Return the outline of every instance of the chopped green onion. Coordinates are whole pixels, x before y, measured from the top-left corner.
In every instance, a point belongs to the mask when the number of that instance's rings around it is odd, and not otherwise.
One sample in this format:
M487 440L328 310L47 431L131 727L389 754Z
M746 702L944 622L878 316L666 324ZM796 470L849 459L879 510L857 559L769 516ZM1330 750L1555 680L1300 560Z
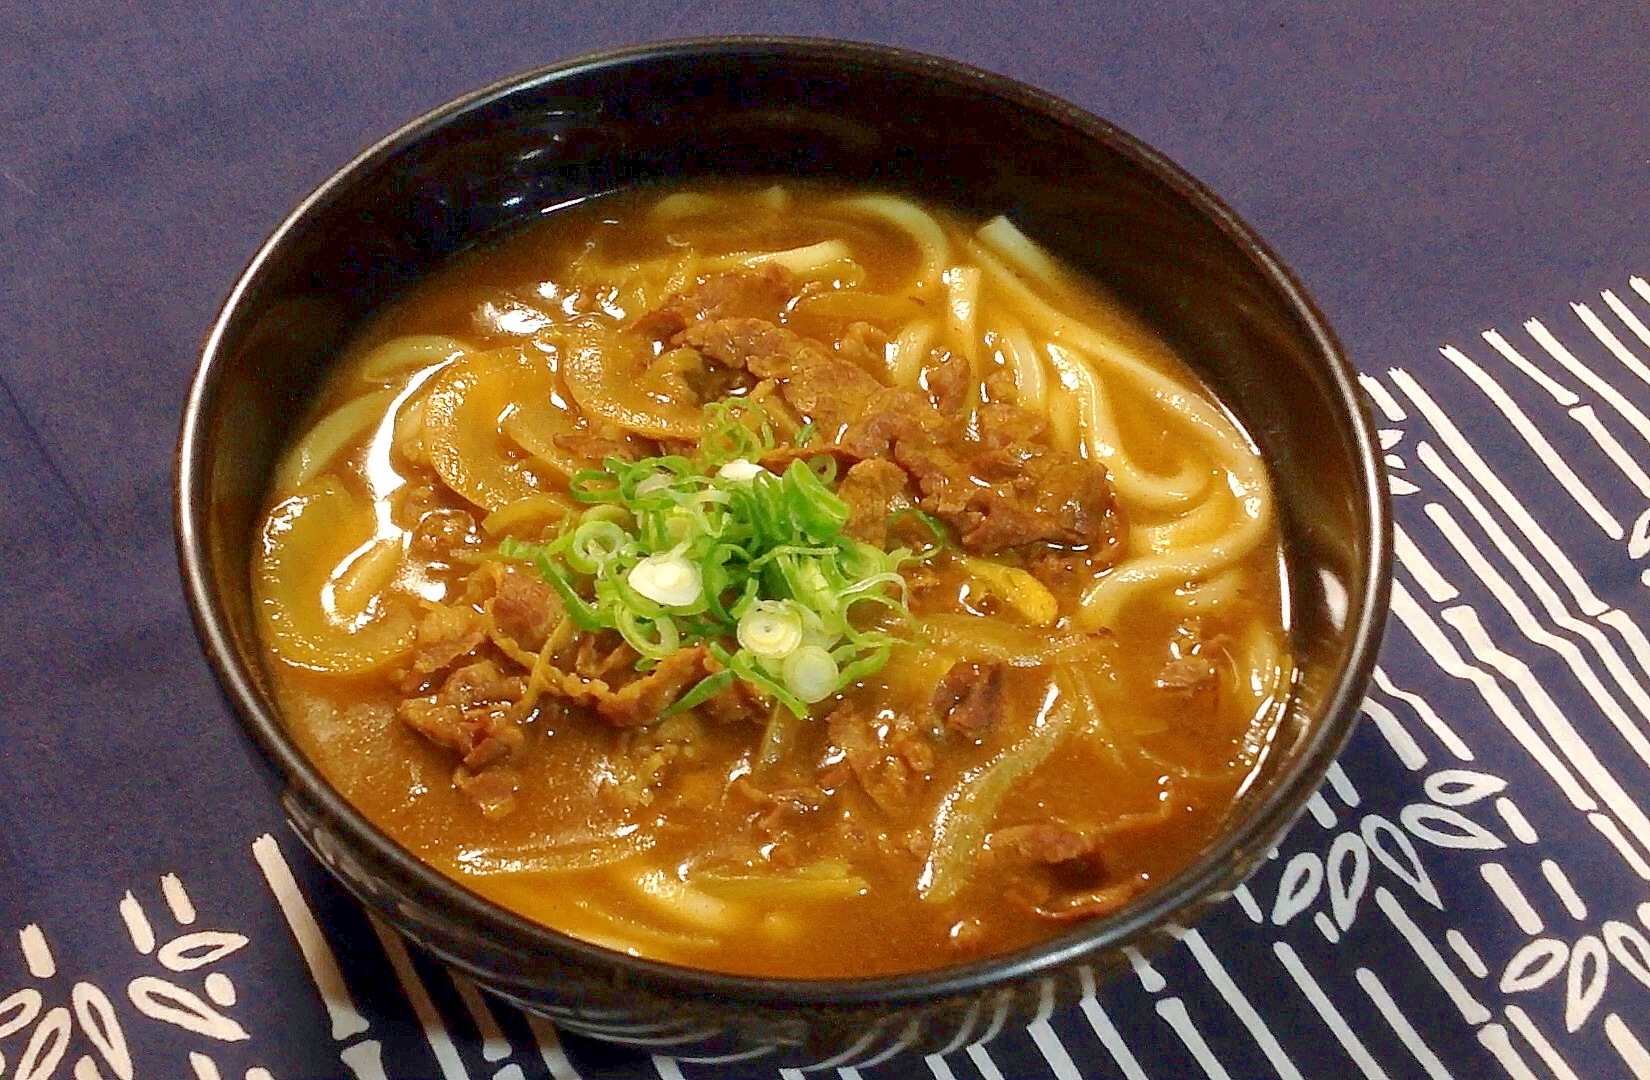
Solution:
M762 466L743 458L736 458L724 464L718 469L716 474L719 478L736 482L750 481L758 475L769 472Z
M601 567L620 555L631 542L627 533L617 524L609 520L597 519L584 521L576 528L566 554L568 565L580 573L593 574Z
M782 668L782 676L786 687L800 699L810 704L822 700L838 690L839 668L829 651L818 645L808 645L797 649L785 658Z
M882 669L897 638L888 628L888 615L868 616L864 603L889 610L895 623L911 624L900 566L917 558L906 547L888 551L843 535L849 507L834 491L836 462L831 456L795 460L779 475L756 463L774 444L773 432L759 404L729 400L706 406L701 443L693 459L673 454L633 462L613 457L570 478L569 491L588 506L570 530L540 545L509 538L499 546L501 556L531 563L552 586L580 631L614 630L639 653L643 669L684 645L704 643L720 668L693 685L665 713L698 706L737 679L801 719L810 707ZM937 539L929 554L947 539L930 523ZM798 446L812 437L799 432Z
M652 555L641 560L628 572L627 583L637 592L651 600L668 607L684 607L692 605L703 596L702 572L699 567L674 552Z
M758 602L739 619L736 636L741 647L761 657L782 659L796 650L803 642L803 620L800 606L793 600L767 600Z

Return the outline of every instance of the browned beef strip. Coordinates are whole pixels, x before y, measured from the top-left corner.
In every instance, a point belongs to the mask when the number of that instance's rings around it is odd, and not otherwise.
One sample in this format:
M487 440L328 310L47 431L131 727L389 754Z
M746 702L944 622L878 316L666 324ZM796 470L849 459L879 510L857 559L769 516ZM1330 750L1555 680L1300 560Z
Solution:
M496 578L496 590L489 609L499 629L528 651L537 652L544 644L550 632L562 615L561 605L551 586L537 574L518 566L507 566Z
M619 727L641 726L652 722L687 689L711 672L709 665L713 663L705 645L694 645L679 649L660 660L652 670L641 674L615 689L605 679L584 677L551 666L547 692L592 709L610 724Z
M643 451L633 443L620 438L612 438L589 432L580 431L561 434L552 437L556 447L592 468L600 468L606 459L611 457L626 461L633 461L645 455Z
M879 735L878 722L857 712L852 706L845 703L837 707L827 718L827 730L831 745L840 751L854 779L875 804L885 810L894 811L907 802L914 785L923 779L922 772L912 766L912 760L923 761L922 752L910 744L919 738L912 723L901 718L897 719L885 742ZM826 774L820 777L820 784L829 786L835 781Z
M573 660L573 672L586 679L615 680L625 672L633 671L639 655L616 631L605 631L596 633L580 635Z
M1219 691L1220 683L1217 666L1213 658L1201 653L1193 653L1168 660L1155 678L1155 685L1184 710L1199 706L1206 708L1211 707Z
M652 722L687 689L710 673L707 665L710 660L709 650L702 644L679 649L664 658L650 671L632 680L599 701L596 706L598 713L610 723L621 727L636 726Z
M636 328L658 341L666 341L693 323L732 317L755 318L776 321L795 295L796 283L793 275L777 263L767 263L757 270L716 273L666 300L660 308L639 317Z
M1113 491L1103 466L1032 443L1015 443L994 449L960 440L947 445L904 438L894 445L895 460L915 478L921 494L918 503L957 530L963 549L976 554L993 554L1035 543L1093 550L1115 546L1122 531Z
M721 364L743 368L759 378L780 380L782 398L797 412L813 421L827 441L839 441L842 430L872 412L872 402L889 391L866 370L832 352L824 346L773 323L758 319L732 318L699 323L687 328L674 340L697 349Z
M1001 718L1003 710L1004 678L1006 665L995 659L980 662L960 661L954 664L940 681L933 697L933 706L946 730L974 739L982 737L993 729Z
M886 365L886 349L889 339L883 331L866 322L855 322L848 325L838 346L838 351L841 356L865 370L874 371L879 370Z
M1092 857L1097 851L1097 840L1095 834L1057 822L1052 821L1012 826L995 830L991 834L992 848L1010 850L1035 863L1050 866Z
M426 685L432 676L469 654L486 640L486 626L479 612L467 604L437 605L422 617L416 630L414 650L407 673L401 684L402 693L415 693Z
M673 338L673 343L690 347L718 363L747 370L760 378L790 379L798 367L827 363L841 364L856 371L860 370L850 363L833 356L827 347L768 320L748 317L731 317L714 319L693 323ZM860 371L873 389L880 386L869 374Z
M1040 916L1060 921L1103 916L1120 908L1145 888L1148 882L1138 876L1120 877L1107 865L1106 850L1109 841L1120 834L1160 828L1171 820L1179 803L1172 788L1152 809L1122 815L1102 824L1075 826L1056 819L994 829L990 836L991 849L1016 855L1039 868L1037 879L1021 880L1022 894L1031 894L1023 901Z
M437 560L447 560L462 552L476 549L480 541L474 520L467 511L451 508L437 508L422 515L413 531L409 546L414 553Z
M454 785L477 804L484 816L490 820L498 820L513 812L516 806L521 777L517 770L506 765L498 764L475 771L464 765L458 766L453 779Z
M750 801L760 812L753 825L767 839L773 839L803 823L808 816L817 813L828 799L827 793L816 785L792 786L770 790L759 787L747 776L740 776L730 787L730 791Z
M509 759L522 745L525 739L511 714L515 703L522 697L527 681L521 676L505 676L492 660L480 660L452 671L435 694L403 700L396 710L399 719L431 741L458 754L467 767L476 771Z
M924 368L925 380L935 409L946 417L960 418L974 390L974 380L972 368L966 358L947 352L938 352L933 362Z
M1047 429L1047 420L1042 414L1016 405L994 400L980 406L975 415L980 442L986 449L999 449L1013 445L1034 443L1043 437Z
M833 443L821 443L802 446L779 446L763 454L757 463L774 474L783 474L793 460L812 461L822 457L831 457L836 463L839 476L844 474L862 459L843 446Z
M723 364L742 367L760 378L778 380L780 397L800 415L813 421L826 441L836 443L858 459L890 458L915 480L919 505L952 526L965 550L977 554L993 554L1038 544L1089 552L1103 563L1114 559L1124 528L1105 467L1041 443L1046 424L1041 416L1004 401L987 402L977 413L977 437L970 437L960 415L972 391L973 377L965 360L944 355L926 370L929 395L908 388L888 387L851 360L772 322L751 318L725 318L694 323L675 338Z
M718 723L765 722L772 710L772 703L750 684L741 679L735 679L729 685L697 706L695 711L702 717Z
M886 543L890 516L899 501L903 501L909 479L906 472L894 464L878 457L858 462L848 469L837 490L837 494L848 505L848 519L843 531L851 537L880 546Z

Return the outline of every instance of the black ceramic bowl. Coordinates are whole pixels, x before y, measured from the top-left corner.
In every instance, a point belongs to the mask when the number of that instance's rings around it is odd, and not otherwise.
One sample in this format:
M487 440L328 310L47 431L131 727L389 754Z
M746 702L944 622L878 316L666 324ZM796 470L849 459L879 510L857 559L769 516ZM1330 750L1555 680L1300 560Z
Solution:
M1170 923L1185 924L1249 873L1295 819L1350 733L1386 616L1390 528L1376 444L1352 370L1323 319L1286 269L1227 207L1162 156L1110 125L1031 88L947 61L863 45L811 41L734 39L661 45L576 60L486 88L419 118L348 163L295 210L251 261L210 332L181 426L176 513L184 583L206 652L246 729L284 781L283 807L310 849L370 909L435 955L501 995L580 1032L695 1056L775 1047L764 1064L863 1063L900 1048L928 1052L960 1047L1075 997L1121 965L1125 946L1152 949ZM946 970L867 980L787 981L705 973L623 956L523 921L432 871L361 818L298 752L283 726L257 646L248 575L256 524L277 454L353 326L454 252L570 200L664 177L728 176L821 177L907 192L981 216L1007 211L1035 239L1087 272L1156 327L1218 392L1259 444L1271 469L1292 578L1293 643L1302 677L1269 766L1220 837L1195 864L1118 913L1012 955Z

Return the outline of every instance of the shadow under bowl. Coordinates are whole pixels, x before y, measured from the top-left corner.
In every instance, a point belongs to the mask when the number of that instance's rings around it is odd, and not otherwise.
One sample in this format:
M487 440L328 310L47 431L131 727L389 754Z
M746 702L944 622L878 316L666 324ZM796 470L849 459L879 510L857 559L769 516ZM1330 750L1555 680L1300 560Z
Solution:
M1126 946L1151 951L1250 873L1298 816L1351 731L1386 617L1391 531L1378 449L1353 371L1318 311L1285 267L1224 204L1165 158L1112 125L1010 80L933 57L844 42L736 38L657 45L575 60L484 88L411 122L339 170L285 220L236 283L209 334L184 415L178 453L176 518L184 586L206 654L244 727L284 782L283 808L308 847L370 910L435 956L495 992L574 1031L684 1056L760 1055L764 1066L867 1063L898 1048L923 1053L955 1049L1073 1001L1126 964ZM776 980L696 971L621 955L525 921L467 891L403 850L344 801L297 749L281 719L256 632L248 564L275 462L350 333L374 310L457 252L580 198L664 180L727 176L819 179L907 193L979 217L1007 212L1028 235L1091 277L1156 329L1238 417L1269 463L1290 577L1291 642L1301 675L1268 764L1219 836L1193 865L1118 912L1011 955L936 971L861 980Z

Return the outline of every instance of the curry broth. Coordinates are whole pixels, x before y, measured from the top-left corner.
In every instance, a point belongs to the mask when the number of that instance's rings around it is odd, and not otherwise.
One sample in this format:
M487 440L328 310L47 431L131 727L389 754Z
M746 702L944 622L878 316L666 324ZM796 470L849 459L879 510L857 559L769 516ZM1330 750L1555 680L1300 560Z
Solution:
M1148 332L1079 283L937 211L845 211L840 190L712 188L616 196L563 212L455 263L394 305L364 331L312 419L319 424L377 393L378 414L282 473L260 551L257 588L285 716L301 746L354 806L431 865L508 908L573 935L660 960L732 972L789 977L843 977L918 970L1012 951L1111 910L1194 860L1259 766L1292 680L1281 607L1282 558L1255 464L1225 465L1236 428L1200 449L1211 399ZM855 618L900 636L885 665L793 717L759 695L742 719L691 708L665 719L617 727L576 702L542 697L511 721L507 798L471 782L489 776L402 719L407 700L439 694L450 667L419 670L431 608L491 609L533 570L497 555L501 536L547 539L582 510L559 469L524 445L520 417L542 408L562 433L645 449L676 449L580 411L566 369L579 339L554 337L569 319L629 334L657 307L721 274L778 274L751 254L805 250L827 263L787 272L790 297L763 322L873 367L874 378L941 401L947 360L969 365L968 422L945 434L951 451L973 453L990 434L988 404L1047 416L1046 431L1024 444L1035 461L1098 469L1108 432L1136 452L1113 460L1116 549L1039 539L982 555L956 538L905 568L910 622L862 609ZM546 397L473 410L493 427L461 435L496 478L458 493L428 433L458 394L478 401L489 370ZM655 372L687 330L624 354L647 404L677 385ZM418 335L455 342L459 352L381 372L373 357ZM285 550L323 504L338 516L333 547L315 556ZM1081 378L1069 366L1093 338L1139 359L1118 378L1090 354ZM294 569L307 556L330 565L320 599L296 594ZM314 658L328 641L368 640L360 658L329 668ZM551 635L509 669L532 684L534 655L572 657ZM486 654L508 669L516 641L479 640L461 661ZM1188 423L1161 389L1164 378L1207 411ZM770 397L776 414L794 408L794 376ZM1172 544L1207 559L1183 575ZM1103 590L1097 582L1154 574L1150 582ZM937 504L914 479L899 499ZM988 723L956 713L985 699ZM766 393L747 376L734 396ZM932 225L948 256L935 265ZM885 346L852 352L849 339Z

